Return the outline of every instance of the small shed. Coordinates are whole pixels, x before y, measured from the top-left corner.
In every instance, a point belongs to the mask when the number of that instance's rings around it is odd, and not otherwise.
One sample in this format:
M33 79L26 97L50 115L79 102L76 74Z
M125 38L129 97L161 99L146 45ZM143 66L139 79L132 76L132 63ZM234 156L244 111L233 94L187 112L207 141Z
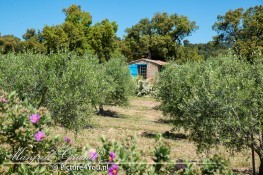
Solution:
M145 79L155 79L157 74L157 73L161 71L163 66L168 63L163 61L158 60L154 60L143 58L141 59L135 60L130 62L129 64L129 68L132 76L135 77L139 75Z

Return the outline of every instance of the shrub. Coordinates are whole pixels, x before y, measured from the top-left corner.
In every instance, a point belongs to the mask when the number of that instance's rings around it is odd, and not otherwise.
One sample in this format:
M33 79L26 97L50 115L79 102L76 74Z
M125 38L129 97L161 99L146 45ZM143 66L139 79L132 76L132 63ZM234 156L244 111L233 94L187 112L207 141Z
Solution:
M229 171L228 162L219 156L218 155L214 155L212 158L206 159L203 160L201 170L203 175L204 174L210 175L217 174L226 174L227 171Z
M148 166L146 162L141 156L142 156L142 152L141 151L137 149L136 139L132 136L128 136L126 140L125 139L122 143L111 140L107 140L103 137L102 136L101 141L103 145L100 151L102 158L103 162L108 162L109 154L110 152L114 152L115 154L114 162L120 162L119 166L121 170L125 172L125 174L143 174L147 173L149 167Z
M49 57L43 55L37 54L30 54L32 53L24 54L15 54L11 53L4 55L0 55L0 85L2 89L8 92L15 91L17 92L21 100L28 99L28 101L36 107L44 106L45 98L48 89L49 79L52 75L49 69Z
M108 104L115 105L124 105L128 103L128 96L132 94L132 91L134 87L134 84L131 77L130 72L124 58L114 58L105 63L106 70L105 73L105 77L109 77L110 83L110 85L112 89L107 95L107 99L106 103Z
M238 151L247 147L253 148L258 155L262 158L262 141L260 138L257 142L255 138L261 137L262 129L261 125L263 112L262 107L263 103L262 99L263 95L262 63L252 65L234 58L216 58L218 59L209 60L203 63L188 63L182 66L174 65L168 66L160 76L159 86L159 96L162 101L161 108L165 114L171 117L175 125L179 128L181 127L188 131L191 139L197 143L199 150L208 149L219 144L224 144L227 148ZM263 165L261 165L260 170L263 174Z
M9 94L0 90L0 132L0 163L5 163L0 169L0 174L10 174L14 173L31 175L38 174L45 175L52 174L53 170L50 165L55 165L62 162L67 163L64 159L68 156L74 157L75 156L81 156L86 154L87 150L86 148L83 149L77 146L72 147L72 141L68 138L63 141L57 136L50 138L49 135L49 128L52 124L51 118L47 109L42 107L38 109L35 108L26 101L21 101L17 98L17 94L13 92ZM91 171L87 169L86 173ZM44 163L43 165L39 163Z
M145 79L145 80L140 77L136 77L134 80L136 85L135 90L135 92L136 96L140 97L142 96L146 96L148 95L153 96L155 95L155 91L154 86L149 80Z
M48 108L55 122L69 129L76 131L83 128L92 126L92 120L89 114L94 111L90 108L99 106L102 110L104 105L120 105L127 104L128 98L133 86L130 74L127 66L123 58L117 59L113 59L103 64L99 64L98 60L89 56L84 56L80 57L70 53L66 54L53 54L48 56L37 54L35 55L28 53L15 55L14 54L0 55L0 86L7 91L16 91L21 100L27 99L34 107L38 108L43 105Z
M52 122L49 113L46 108L42 108L37 109L25 101L21 102L17 97L17 94L14 92L8 94L2 91L0 93L0 99L2 99L0 103L0 129L1 133L0 138L1 154L0 161L10 163L21 162L29 162L31 161L26 159L22 159L19 153L20 151L22 155L43 156L47 155L48 151L56 146L57 140L56 138L50 139L48 138L49 132L47 128ZM13 166L6 169L6 171L15 172L18 170L19 164L13 164Z
M90 91L94 91L93 82L94 78L90 79L96 69L93 68L95 63L92 59L90 62L88 56L82 59L74 56L68 57L61 55L52 55L49 64L49 70L52 76L49 80L48 87L48 94L46 95L47 101L47 106L50 110L54 121L61 124L68 129L75 130L76 132L80 129L92 126L92 121L90 117L91 107L90 97L91 97Z
M128 102L128 96L132 94L132 92L134 85L127 65L125 62L124 58L113 58L107 62L104 63L99 65L96 71L99 71L95 74L96 78L96 88L94 88L94 92L92 96L94 106L98 105L99 107L99 113L103 112L103 105L126 105Z
M154 156L153 161L156 163L152 166L154 167L154 172L158 174L166 174L171 173L174 171L174 167L176 162L171 160L170 155L170 146L162 141L162 139L161 135L157 135L156 141L158 146L155 147L154 152Z

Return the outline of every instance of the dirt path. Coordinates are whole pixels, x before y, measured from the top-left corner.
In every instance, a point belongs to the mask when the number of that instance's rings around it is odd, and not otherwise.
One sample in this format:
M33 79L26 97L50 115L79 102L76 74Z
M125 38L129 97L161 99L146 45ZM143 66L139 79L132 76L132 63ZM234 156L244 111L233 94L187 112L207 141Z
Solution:
M165 119L161 111L157 110L157 108L161 103L152 98L142 97L144 98L132 97L129 102L129 106L123 107L113 106L105 106L105 110L112 114L108 116L94 116L94 122L98 124L93 128L84 130L79 133L76 143L82 146L89 145L95 148L101 146L100 137L103 136L110 140L115 140L121 142L127 138L127 136L132 135L137 137L138 147L147 158L147 155L150 160L155 144L156 146L155 135L158 133L164 134L165 132L170 131L173 127L173 126L159 121ZM164 137L163 141L170 145L171 149L171 158L173 159L198 160L202 159L209 155L217 154L229 160L232 167L235 168L245 168L250 167L250 152L248 151L238 154L232 155L226 152L225 148L219 148L208 152L204 154L197 154L195 145L187 139L183 133L178 133L172 133L172 137ZM61 128L55 128L56 131L63 132ZM73 138L73 134L67 134Z
M158 102L155 100L151 98L147 98L147 97L142 98L132 97L129 102L129 106L125 107L106 107L106 109L114 111L129 118L135 117L136 118L141 120L139 121L147 121L154 122L158 122L159 120L164 118L162 112L156 109L160 104L160 102Z

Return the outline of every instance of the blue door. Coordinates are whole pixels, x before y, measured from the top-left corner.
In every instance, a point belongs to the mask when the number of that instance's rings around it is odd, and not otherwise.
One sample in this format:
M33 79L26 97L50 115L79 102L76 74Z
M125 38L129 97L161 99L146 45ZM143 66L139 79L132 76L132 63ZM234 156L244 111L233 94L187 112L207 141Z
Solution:
M133 64L129 65L129 68L132 76L135 77L138 75L138 69L136 64Z

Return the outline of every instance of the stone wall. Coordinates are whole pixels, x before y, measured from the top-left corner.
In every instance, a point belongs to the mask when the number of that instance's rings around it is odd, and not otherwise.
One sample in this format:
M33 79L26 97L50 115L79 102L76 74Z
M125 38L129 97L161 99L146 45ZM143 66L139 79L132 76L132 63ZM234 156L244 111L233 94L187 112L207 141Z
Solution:
M153 81L156 77L159 70L159 66L155 64L148 62L147 65L147 79L152 79Z

